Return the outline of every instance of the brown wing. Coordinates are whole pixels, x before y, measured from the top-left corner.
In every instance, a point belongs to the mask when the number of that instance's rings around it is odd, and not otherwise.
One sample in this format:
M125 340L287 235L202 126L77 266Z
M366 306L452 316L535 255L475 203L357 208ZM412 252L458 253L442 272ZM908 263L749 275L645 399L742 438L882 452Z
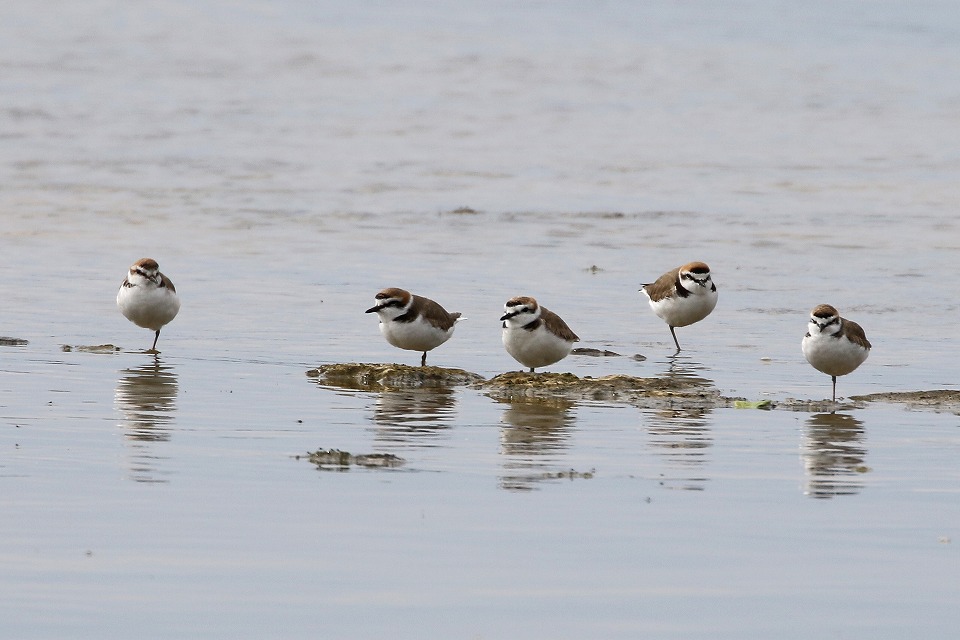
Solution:
M552 333L567 341L578 342L579 338L558 315L541 306L540 308L541 312L540 319Z
M421 314L431 325L443 330L447 330L454 326L455 322L462 315L459 313L449 313L440 305L434 301L420 296L414 295L415 305L420 306Z
M842 326L844 334L850 341L866 349L871 349L872 347L871 343L866 339L865 333L861 326L855 322L842 318L841 317Z
M170 279L165 276L161 273L158 273L159 285L160 287L164 287L169 288L172 292L176 292L175 286Z
M681 268L679 267L661 275L654 283L643 285L643 288L652 301L656 302L668 297L672 297L675 293L676 289L675 287Z

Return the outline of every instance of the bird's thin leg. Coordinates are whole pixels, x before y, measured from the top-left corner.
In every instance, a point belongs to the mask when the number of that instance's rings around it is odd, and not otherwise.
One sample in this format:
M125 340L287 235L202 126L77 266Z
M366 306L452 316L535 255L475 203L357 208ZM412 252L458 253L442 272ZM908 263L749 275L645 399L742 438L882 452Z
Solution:
M676 345L677 352L681 352L681 348L677 339L675 332L675 328L673 326L669 326L670 330Z
M833 398L833 402L836 402L836 380L837 380L836 376L831 376L832 380Z
M154 351L156 350L156 345L159 338L160 332L160 330L156 330L155 337L151 350Z
M427 351L423 352L421 362L421 366L426 366L426 363Z

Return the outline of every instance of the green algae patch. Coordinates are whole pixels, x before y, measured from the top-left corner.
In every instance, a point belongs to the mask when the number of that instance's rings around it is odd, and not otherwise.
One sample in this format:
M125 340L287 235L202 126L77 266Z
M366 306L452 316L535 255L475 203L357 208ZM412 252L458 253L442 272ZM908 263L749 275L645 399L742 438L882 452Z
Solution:
M770 400L751 401L743 400L736 400L733 405L736 409L750 409L769 410L774 408L775 404Z
M426 366L422 367L397 364L342 363L325 365L305 372L308 377L317 378L319 383L327 385L362 390L402 389L407 388L439 388L459 386L478 383L484 380L482 376L460 369Z
M297 460L305 457L310 462L314 464L321 470L346 470L352 467L375 468L394 468L404 465L404 460L396 455L384 453L361 454L355 455L348 452L336 449L320 449L302 456L297 456Z

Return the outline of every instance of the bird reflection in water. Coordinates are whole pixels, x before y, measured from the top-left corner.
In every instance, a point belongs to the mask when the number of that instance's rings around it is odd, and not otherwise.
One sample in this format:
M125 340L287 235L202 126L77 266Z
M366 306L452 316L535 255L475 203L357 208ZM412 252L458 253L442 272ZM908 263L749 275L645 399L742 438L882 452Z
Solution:
M172 367L162 364L159 355L154 355L147 365L121 370L115 393L115 405L122 417L121 425L125 431L126 438L133 448L131 473L134 480L140 482L164 482L155 466L157 461L164 459L153 452L152 443L169 441L175 414L178 389L177 377Z
M700 372L708 371L708 367L698 362L691 360L690 357L681 353L670 356L667 360L668 365L667 370L659 377L663 380L670 382L672 386L681 389L693 387L714 388L713 380L703 377Z
M428 440L444 436L455 416L456 395L454 390L449 388L419 388L400 390L386 390L379 392L373 408L373 420L377 427L376 440L399 445L424 446Z
M807 420L805 438L802 455L806 474L804 494L814 498L826 499L837 496L858 494L864 485L860 476L868 470L864 462L866 452L863 442L864 431L862 421L848 414L838 413L823 413L813 415Z
M558 454L567 448L574 417L570 414L575 403L564 398L519 397L510 399L495 399L508 407L503 411L501 434L501 452L504 456L501 487L508 490L533 490L538 482L563 476L570 470L558 468L557 462Z
M315 384L320 388L351 396L374 398L371 421L375 428L375 440L383 445L386 453L402 449L437 446L440 439L446 437L456 417L457 390L444 386L398 387L386 386L378 381L371 382L352 375L345 376L317 377Z
M709 406L694 406L689 401L679 400L674 405L643 411L647 418L647 429L651 443L667 462L668 470L661 475L661 483L668 488L699 491L704 490L709 479L702 471L708 461L708 450L713 444L713 439L707 418L713 409ZM713 381L698 374L707 368L683 355L670 357L668 370L660 377L672 388L687 389L692 387L713 388Z

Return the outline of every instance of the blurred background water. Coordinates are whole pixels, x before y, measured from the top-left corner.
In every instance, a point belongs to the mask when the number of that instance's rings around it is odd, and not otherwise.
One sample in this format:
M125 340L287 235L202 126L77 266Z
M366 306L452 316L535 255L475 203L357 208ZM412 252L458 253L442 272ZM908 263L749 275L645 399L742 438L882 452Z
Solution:
M648 409L564 400L503 403L474 390L370 392L319 387L303 371L325 362L418 361L384 343L366 309L377 289L402 285L470 318L429 360L489 376L518 367L500 346L497 318L506 298L528 293L564 317L586 346L618 352L622 357L571 357L550 369L585 375L700 376L727 395L774 400L827 397L830 380L805 364L798 348L810 308L826 301L863 325L875 348L864 367L838 382L838 394L956 387L957 208L960 203L960 17L953 2L406 2L13 2L0 5L0 334L30 340L27 346L0 346L0 448L3 633L12 637L395 635L399 637L710 637L848 635L941 637L955 627L958 433L956 415L877 406L836 414ZM711 264L721 300L710 319L677 331L685 352L673 360L669 332L637 292L640 284L694 258ZM130 262L154 256L182 295L183 311L161 336L159 358L142 353L151 337L119 316L113 298ZM292 457L320 447L396 453L408 462L399 470L324 472ZM119 345L119 353L61 352L61 345Z

